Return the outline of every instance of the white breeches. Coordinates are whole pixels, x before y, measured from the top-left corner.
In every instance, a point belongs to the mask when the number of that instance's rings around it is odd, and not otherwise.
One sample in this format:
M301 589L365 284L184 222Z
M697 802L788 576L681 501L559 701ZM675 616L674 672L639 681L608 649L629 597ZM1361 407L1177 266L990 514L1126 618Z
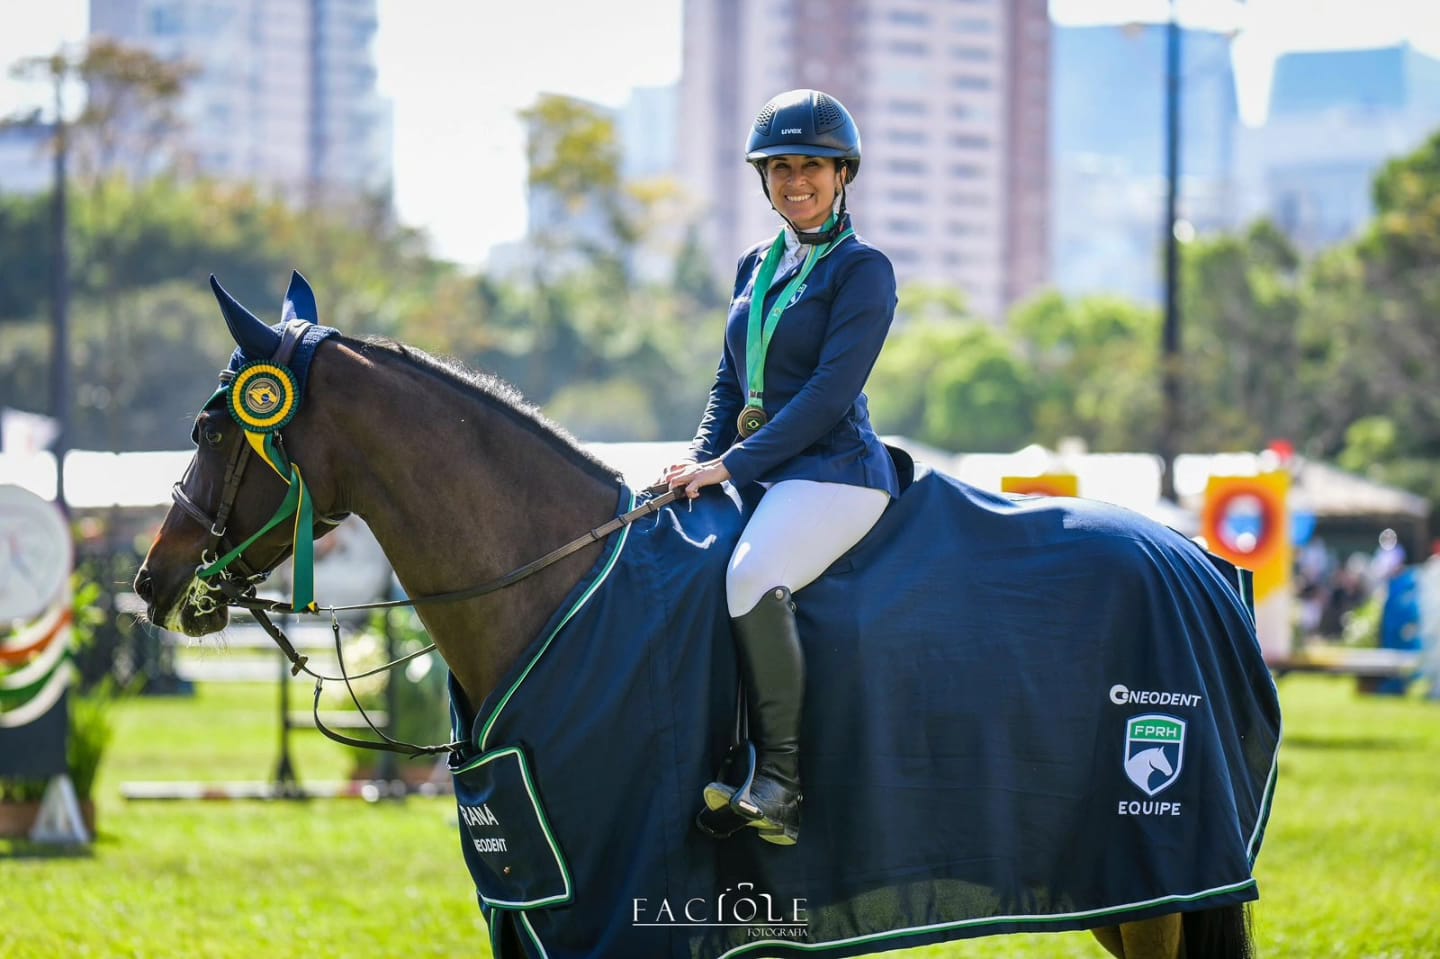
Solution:
M732 618L748 613L768 590L784 585L793 593L817 579L832 563L861 540L880 518L891 497L884 490L841 484L796 479L774 483L763 496L732 553L727 572L726 585L729 613Z

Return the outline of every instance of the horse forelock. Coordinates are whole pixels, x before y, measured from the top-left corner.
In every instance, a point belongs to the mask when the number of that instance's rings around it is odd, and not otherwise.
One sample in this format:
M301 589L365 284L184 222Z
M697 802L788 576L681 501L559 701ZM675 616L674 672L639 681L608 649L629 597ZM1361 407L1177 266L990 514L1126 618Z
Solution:
M341 336L341 340L364 356L371 356L377 351L444 383L500 413L533 434L542 438L585 472L606 482L615 482L620 472L588 452L568 430L546 417L538 407L528 401L517 388L495 375L471 370L456 360L437 357L415 347L382 336L372 336L359 339Z

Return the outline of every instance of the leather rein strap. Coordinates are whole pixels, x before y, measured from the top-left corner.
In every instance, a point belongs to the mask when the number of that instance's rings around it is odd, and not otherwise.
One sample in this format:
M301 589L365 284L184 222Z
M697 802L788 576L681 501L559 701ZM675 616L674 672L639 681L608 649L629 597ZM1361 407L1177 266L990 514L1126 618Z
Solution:
M255 582L247 581L245 588L232 580L221 580L218 585L226 598L226 605L248 610L291 664L292 676L303 672L316 680L312 710L316 726L328 739L348 746L395 752L414 757L455 751L467 745L463 740L426 746L395 740L382 731L370 718L354 692L352 681L387 671L434 650L433 643L381 666L353 676L346 673L340 640L340 627L336 613L343 611L408 607L444 602L457 602L477 598L512 586L588 546L601 541L623 528L647 516L653 515L684 496L684 490L678 488L659 493L642 505L610 520L556 549L497 578L467 589L400 600L317 608L312 615L329 612L340 676L330 676L316 672L308 666L308 658L298 652L283 631L272 622L268 614L274 612L289 614L294 612L282 601L258 599L255 595ZM382 741L356 739L337 732L324 725L319 716L319 698L326 679L344 683L355 706L369 727ZM645 492L654 494L665 487L656 485Z
M682 488L662 493L640 506L597 527L556 549L497 578L474 587L440 594L375 603L320 607L316 613L408 607L441 602L458 602L490 594L515 584L592 544L647 516L654 514L683 496ZM232 602L228 605L241 607L253 612L291 612L283 601L255 599ZM663 487L651 487L647 494Z

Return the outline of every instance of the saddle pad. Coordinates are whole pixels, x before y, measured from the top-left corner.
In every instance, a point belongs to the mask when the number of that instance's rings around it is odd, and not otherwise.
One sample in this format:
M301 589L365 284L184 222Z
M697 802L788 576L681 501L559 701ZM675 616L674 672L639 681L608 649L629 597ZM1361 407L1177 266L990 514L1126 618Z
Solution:
M523 749L554 846L535 839L526 850L545 864L558 855L569 868L573 898L547 907L511 911L526 956L551 958L606 957L852 956L993 933L1079 929L1256 898L1251 870L1267 820L1279 735L1279 704L1244 602L1230 579L1185 537L1121 508L1077 499L1008 500L931 471L917 478L864 541L796 596L808 663L801 765L806 797L799 845L777 848L747 829L719 842L694 827L702 787L721 765L734 727L737 672L723 594L726 561L753 503L715 488L691 505L672 506L611 537L594 569L474 716L455 716L472 747L460 764L499 748ZM506 905L481 903L495 929ZM622 488L618 510L634 501Z

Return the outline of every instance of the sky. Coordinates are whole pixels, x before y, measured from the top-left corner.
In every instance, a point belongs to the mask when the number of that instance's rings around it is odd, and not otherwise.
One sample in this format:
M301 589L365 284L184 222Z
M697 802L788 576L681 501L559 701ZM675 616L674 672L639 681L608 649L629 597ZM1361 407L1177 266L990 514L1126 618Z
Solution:
M544 91L573 95L611 106L622 105L632 87L674 84L680 77L681 0L547 0L540 2L485 0L378 0L379 29L375 47L381 93L393 102L395 198L400 221L427 230L438 255L470 265L481 263L492 245L522 238L526 229L524 137L516 114ZM88 25L88 0L0 0L0 74L17 57L53 53L61 43L83 41ZM0 77L0 116L34 100L34 94Z
M516 114L543 92L567 94L612 106L622 105L633 87L673 84L680 79L681 0L547 0L540 2L485 0L379 0L379 35L376 42L380 89L394 103L396 200L401 221L430 229L440 255L467 263L479 263L492 244L520 239L526 230L524 136Z
M622 105L632 87L674 84L681 74L681 0L561 0L505 2L498 0L378 0L379 29L375 48L381 92L392 101L395 142L395 200L401 221L429 232L436 254L469 265L481 264L492 245L521 239L525 231L524 138L516 114L543 92L570 94L613 106ZM1428 52L1440 56L1440 15L1429 0L1176 0L1182 23L1238 30L1234 48L1242 117L1253 124L1263 117L1271 62L1283 50L1380 46L1407 39ZM89 0L0 0L0 72L18 57L53 53L62 43L84 40ZM1051 0L1052 16L1065 24L1164 20L1170 0ZM0 116L35 102L35 92L0 77Z

